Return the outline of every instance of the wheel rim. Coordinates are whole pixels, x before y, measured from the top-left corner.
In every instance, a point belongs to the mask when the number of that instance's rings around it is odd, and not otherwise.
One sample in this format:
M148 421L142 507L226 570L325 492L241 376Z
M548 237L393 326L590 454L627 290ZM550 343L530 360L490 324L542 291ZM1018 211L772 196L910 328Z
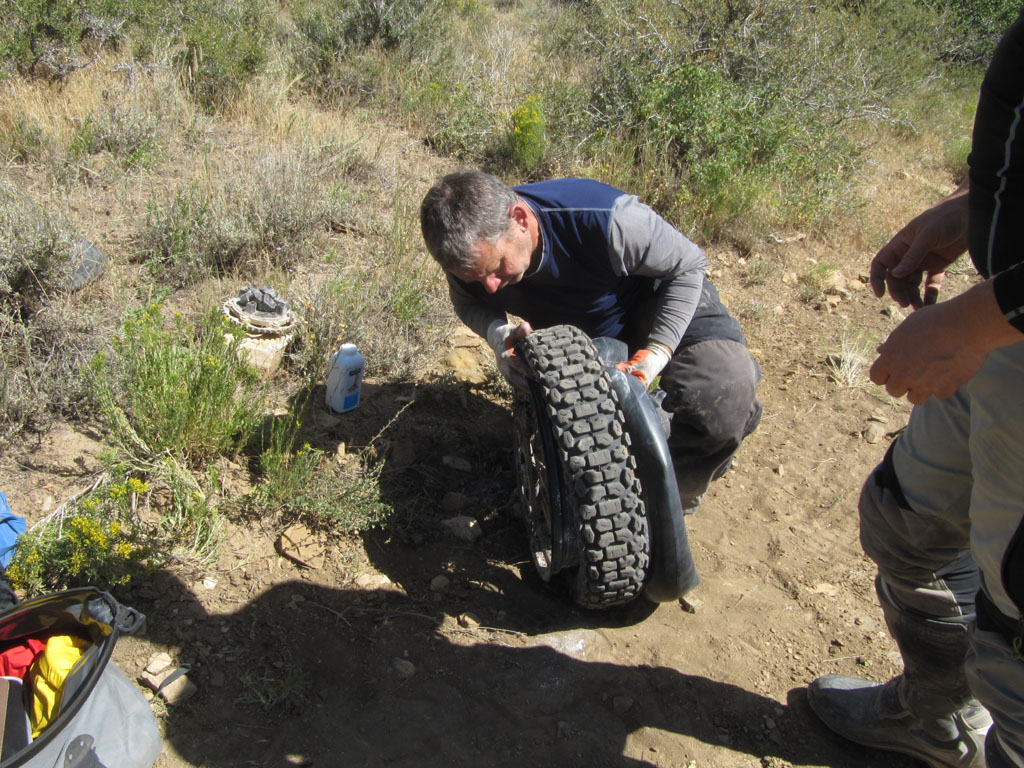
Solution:
M554 546L556 528L560 519L560 484L557 465L550 465L546 459L554 445L553 440L545 451L545 436L531 398L520 395L517 399L515 411L515 439L517 476L525 526L532 560L543 581L548 582L561 568L558 547Z

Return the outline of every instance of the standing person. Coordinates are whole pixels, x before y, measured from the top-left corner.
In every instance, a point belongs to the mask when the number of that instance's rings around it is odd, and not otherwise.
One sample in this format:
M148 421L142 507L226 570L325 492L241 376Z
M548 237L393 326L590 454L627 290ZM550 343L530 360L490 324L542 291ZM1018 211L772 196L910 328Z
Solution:
M656 398L671 417L669 443L684 511L694 512L711 481L725 473L742 440L759 424L762 407L754 395L761 373L748 352L739 326L720 302L716 289L705 278L705 253L638 199L606 184L586 179L556 179L510 188L489 174L471 170L446 175L428 191L421 208L421 225L426 247L447 273L453 306L461 321L490 343L502 373L521 386L524 373L512 352L515 343L533 329L562 324L576 325L591 337L614 337L626 343L631 358L619 366L650 386L660 375L660 389ZM518 325L508 322L510 313L525 321Z
M1024 107L1024 11L998 45L982 85L973 134L968 180L955 193L911 221L873 258L870 273L875 294L915 308L880 347L870 377L895 397L905 396L915 405L908 424L864 485L859 503L862 546L878 567L876 590L888 625L904 659L904 673L883 684L833 674L816 679L808 688L809 705L830 728L858 744L910 754L937 768L1024 767L1024 618L1024 396L1024 217L1024 148L1020 123ZM985 280L949 301L935 305L944 270L966 249Z

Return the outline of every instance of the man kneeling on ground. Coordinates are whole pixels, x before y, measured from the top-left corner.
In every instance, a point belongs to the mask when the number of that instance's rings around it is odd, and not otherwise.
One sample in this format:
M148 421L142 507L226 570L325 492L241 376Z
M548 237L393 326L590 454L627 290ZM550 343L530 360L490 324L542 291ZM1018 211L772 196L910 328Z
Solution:
M706 258L701 249L634 196L592 179L555 179L510 188L489 174L471 170L446 175L431 188L421 206L421 229L428 249L447 274L453 306L461 321L491 344L501 372L516 385L524 386L524 365L511 353L515 343L533 330L563 324L577 326L592 338L611 337L626 342L631 358L619 366L650 386L660 376L654 398L670 416L669 444L684 511L694 512L712 481L726 473L742 440L756 428L763 409L755 394L761 371L748 352L738 322L730 316L705 274ZM517 325L509 322L509 314L525 321Z

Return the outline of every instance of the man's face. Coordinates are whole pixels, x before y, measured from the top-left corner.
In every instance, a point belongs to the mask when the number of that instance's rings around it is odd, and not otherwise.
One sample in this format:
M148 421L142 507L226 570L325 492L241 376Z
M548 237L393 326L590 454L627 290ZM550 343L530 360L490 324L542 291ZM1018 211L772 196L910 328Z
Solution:
M515 229L494 242L480 241L473 248L476 259L475 268L455 272L454 275L465 282L480 282L488 293L493 293L505 287L519 282L531 265L531 245L529 237Z

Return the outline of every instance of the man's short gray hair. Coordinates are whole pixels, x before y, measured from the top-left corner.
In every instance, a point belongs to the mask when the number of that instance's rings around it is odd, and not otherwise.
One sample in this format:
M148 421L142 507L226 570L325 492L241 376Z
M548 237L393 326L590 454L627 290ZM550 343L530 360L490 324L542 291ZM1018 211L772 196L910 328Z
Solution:
M474 267L477 261L472 247L480 241L495 242L512 227L510 208L519 199L514 191L495 177L477 170L465 170L446 175L432 187L423 200L420 213L422 234L428 250L446 272L456 272Z

